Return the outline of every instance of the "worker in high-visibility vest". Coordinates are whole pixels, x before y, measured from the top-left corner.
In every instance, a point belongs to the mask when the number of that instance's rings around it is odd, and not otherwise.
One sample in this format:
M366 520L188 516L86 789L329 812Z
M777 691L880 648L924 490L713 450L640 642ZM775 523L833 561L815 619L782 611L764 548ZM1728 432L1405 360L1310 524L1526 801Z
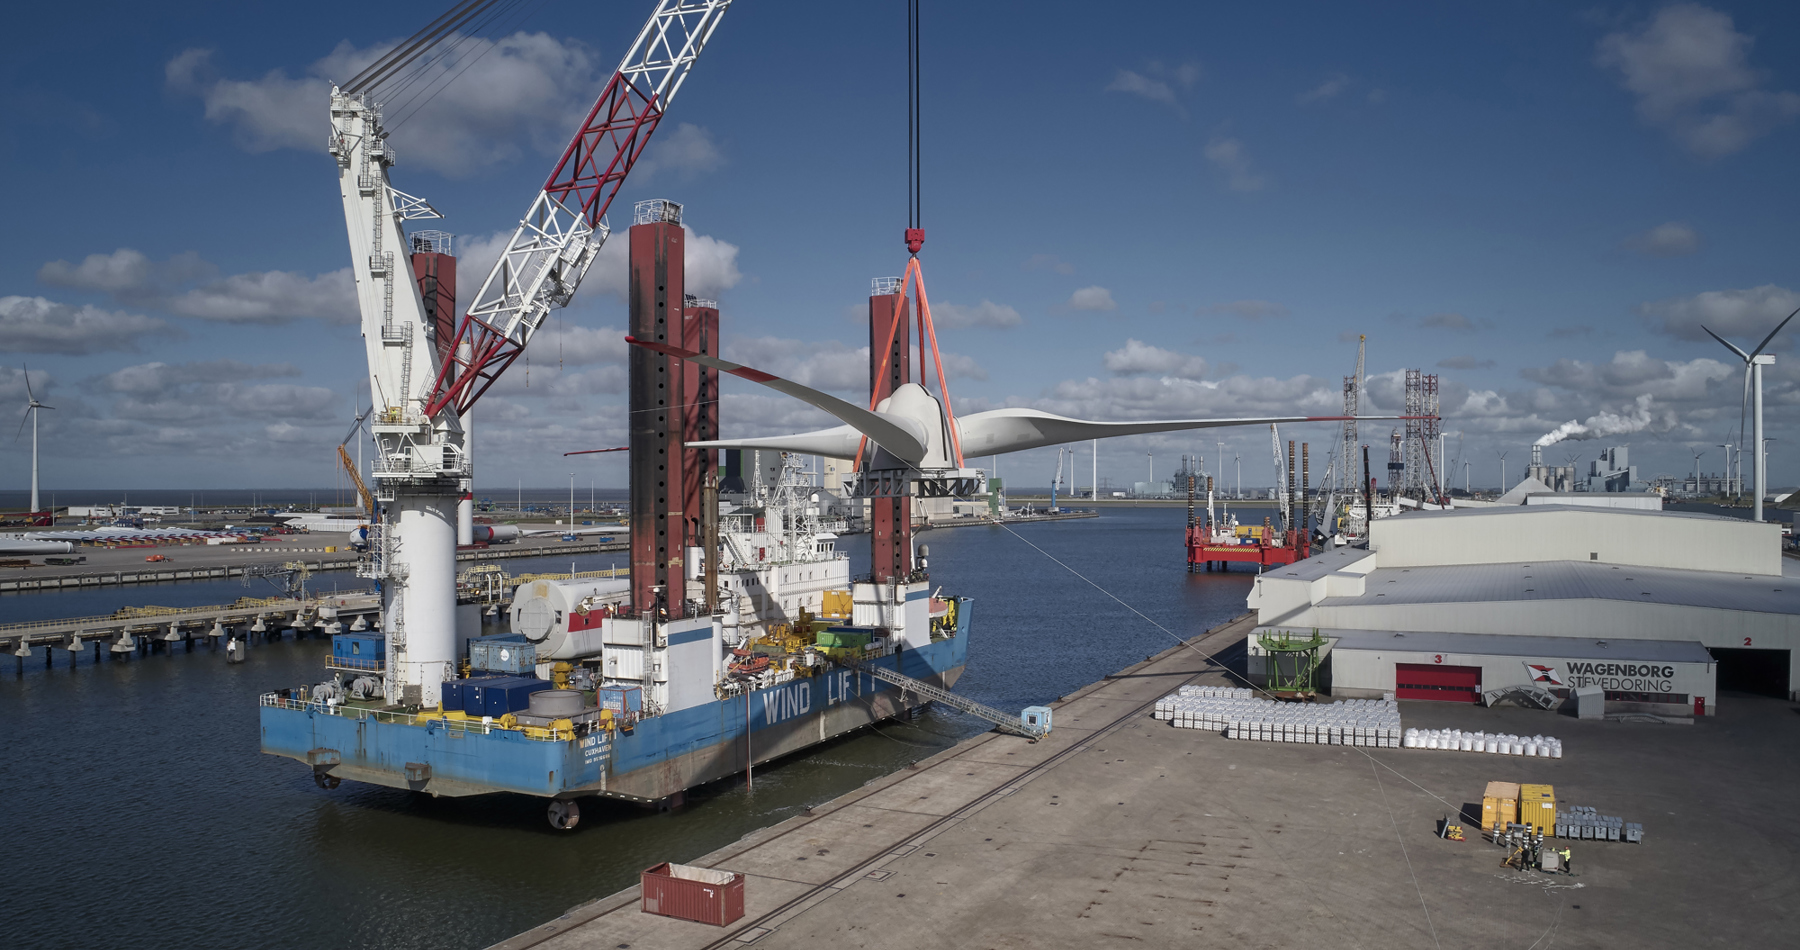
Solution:
M1559 853L1561 857L1563 866L1564 873L1573 875L1572 864L1572 854L1571 849L1564 847Z

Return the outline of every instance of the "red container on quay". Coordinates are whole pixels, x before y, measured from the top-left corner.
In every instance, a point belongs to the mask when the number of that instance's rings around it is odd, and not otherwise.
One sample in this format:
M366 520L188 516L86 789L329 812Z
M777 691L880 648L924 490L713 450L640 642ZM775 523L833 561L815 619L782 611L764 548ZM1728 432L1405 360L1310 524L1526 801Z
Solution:
M720 926L734 922L744 915L744 874L675 864L666 862L641 872L642 912Z

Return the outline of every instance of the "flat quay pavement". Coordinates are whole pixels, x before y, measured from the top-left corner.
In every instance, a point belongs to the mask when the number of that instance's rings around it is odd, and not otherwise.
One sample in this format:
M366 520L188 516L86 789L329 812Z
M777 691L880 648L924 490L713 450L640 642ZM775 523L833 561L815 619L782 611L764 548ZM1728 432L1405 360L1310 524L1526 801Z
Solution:
M73 566L48 566L38 563L28 568L0 568L0 593L236 577L242 576L245 566L277 565L298 559L315 571L355 569L359 555L349 547L349 535L342 533L279 536L278 540L260 544L207 545L203 544L166 544L151 548L97 548L80 546L69 556L85 556L86 563ZM625 542L565 541L553 536L528 538L491 547L458 551L457 560L465 564L513 558L573 555L627 550ZM167 561L146 562L146 556L162 554ZM43 555L33 554L28 557L41 563Z
M710 854L668 858L746 874L746 916L718 928L641 913L637 887L588 904L495 946L497 950L693 950L697 948L1058 948L1238 945L1249 947L1726 947L1791 945L1800 911L1800 819L1790 791L1800 785L1800 709L1785 701L1727 694L1719 715L1693 726L1584 721L1537 711L1415 702L1401 704L1406 726L1553 734L1566 740L1565 758L1556 760L1428 750L1374 749L1237 741L1152 720L1153 701L1186 681L1227 686L1225 668L1179 646L1055 703L1054 734L1039 743L987 733ZM1647 826L1644 845L1572 841L1576 877L1504 870L1500 849L1473 836L1461 844L1434 836L1438 820L1474 808L1489 780L1550 783L1563 803L1589 805ZM1190 642L1240 670L1247 616Z

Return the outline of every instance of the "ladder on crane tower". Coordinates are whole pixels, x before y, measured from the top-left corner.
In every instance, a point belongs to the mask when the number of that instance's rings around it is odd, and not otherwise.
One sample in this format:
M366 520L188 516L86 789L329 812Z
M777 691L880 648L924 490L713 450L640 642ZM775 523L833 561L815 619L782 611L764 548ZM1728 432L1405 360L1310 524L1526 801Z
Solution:
M1040 706L1027 711L1027 716L1013 715L980 703L896 671L844 657L833 659L836 663L899 687L903 698L908 693L927 701L937 702L992 723L1001 730L1036 741L1050 732L1048 710L1038 715L1029 715Z

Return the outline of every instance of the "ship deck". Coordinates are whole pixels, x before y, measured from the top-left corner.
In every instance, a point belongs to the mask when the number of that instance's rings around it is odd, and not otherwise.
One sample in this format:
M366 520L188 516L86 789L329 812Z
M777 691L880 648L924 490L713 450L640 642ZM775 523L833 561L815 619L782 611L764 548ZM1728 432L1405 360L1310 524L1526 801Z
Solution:
M1800 843L1800 821L1784 803L1800 765L1778 751L1800 742L1800 721L1781 700L1734 696L1717 718L1693 727L1586 721L1515 708L1408 702L1402 708L1410 726L1556 733L1570 749L1565 759L1505 759L1473 754L1241 742L1153 721L1150 704L1185 681L1226 685L1223 669L1180 646L1054 703L1056 732L1040 743L988 733L710 854L667 858L746 874L747 913L731 926L716 927L643 914L636 887L582 906L494 948L562 950L855 946L909 950L920 947L1167 946L1244 941L1260 946L1526 946L1549 937L1558 946L1772 945L1786 942L1795 922L1793 852ZM1563 800L1646 824L1646 844L1572 842L1578 878L1503 871L1499 849L1476 838L1461 843L1435 838L1436 821L1468 807L1490 780L1548 782ZM1194 642L1234 666L1254 621L1246 616Z

